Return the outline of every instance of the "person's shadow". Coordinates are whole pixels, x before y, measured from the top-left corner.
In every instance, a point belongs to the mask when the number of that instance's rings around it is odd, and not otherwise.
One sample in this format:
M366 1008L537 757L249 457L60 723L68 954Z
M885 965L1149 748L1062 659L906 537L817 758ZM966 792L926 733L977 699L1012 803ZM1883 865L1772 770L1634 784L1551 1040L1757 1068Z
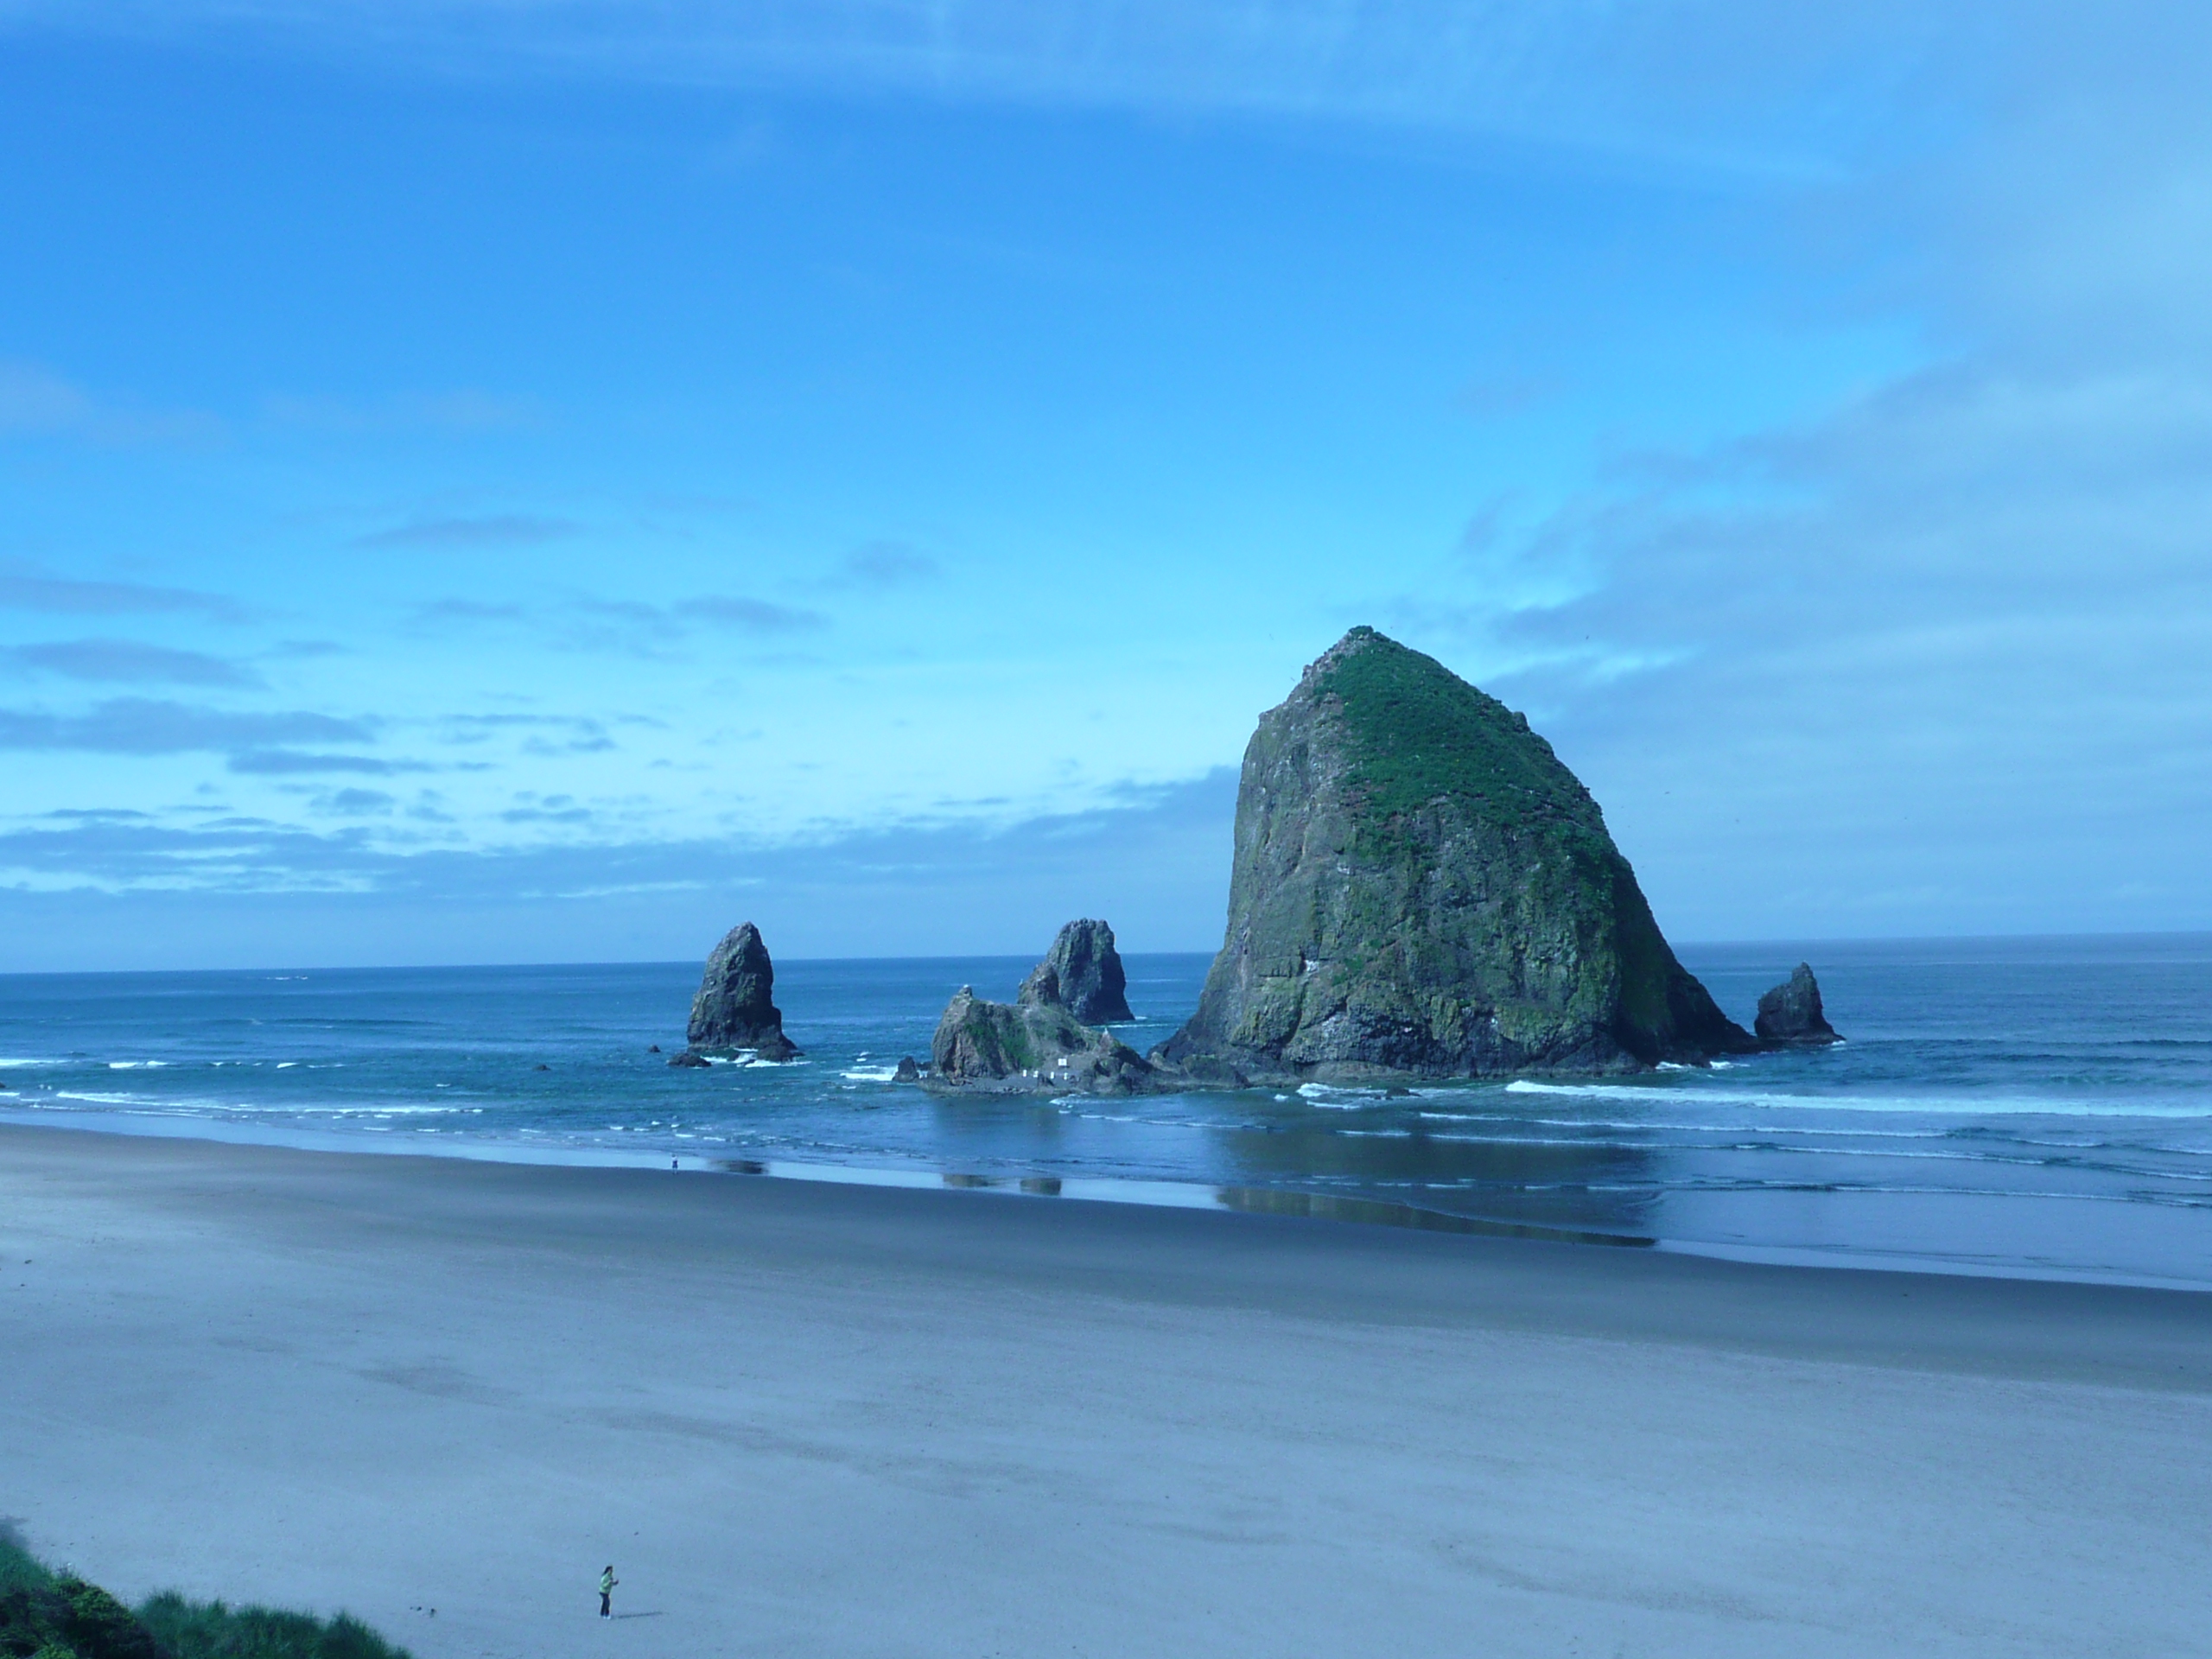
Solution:
M664 1611L661 1610L618 1612L609 1614L610 1618L615 1620L648 1618L665 1616Z

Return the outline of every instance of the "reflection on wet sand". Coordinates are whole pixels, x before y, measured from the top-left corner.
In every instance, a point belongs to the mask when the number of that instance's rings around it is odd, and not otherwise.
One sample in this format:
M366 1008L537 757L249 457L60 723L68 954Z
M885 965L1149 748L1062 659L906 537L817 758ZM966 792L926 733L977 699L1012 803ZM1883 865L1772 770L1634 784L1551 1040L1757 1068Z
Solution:
M1566 1143L1434 1135L1416 1128L1397 1134L1348 1134L1338 1125L1306 1122L1216 1130L1217 1143L1237 1173L1273 1191L1265 1196L1298 1199L1316 1197L1311 1186L1340 1185L1372 1190L1398 1187L1419 1195L1414 1211L1575 1236L1638 1238L1650 1234L1659 1159L1649 1150L1613 1141ZM1336 1202L1364 1202L1332 1194Z
M1546 1241L1649 1248L1657 1242L1648 1236L1493 1219L1387 1201L1274 1188L1224 1187L1216 1192L1222 1206L1241 1212L1408 1227L1417 1230L1538 1239Z

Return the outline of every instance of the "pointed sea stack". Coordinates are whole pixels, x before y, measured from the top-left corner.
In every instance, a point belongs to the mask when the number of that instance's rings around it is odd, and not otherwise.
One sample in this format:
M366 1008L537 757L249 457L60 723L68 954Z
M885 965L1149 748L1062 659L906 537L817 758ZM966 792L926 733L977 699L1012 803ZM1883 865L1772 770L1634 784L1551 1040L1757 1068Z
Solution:
M1673 956L1595 801L1524 719L1425 656L1360 626L1312 664L1287 700L1262 716L1242 764L1227 932L1192 1020L1154 1055L1198 1082L1236 1083L1633 1070L1664 1060L1698 1062L1756 1046Z
M1758 1000L1754 1030L1760 1043L1774 1046L1813 1046L1835 1043L1842 1039L1825 1019L1819 985L1808 964L1800 963L1789 980L1763 994Z
M687 1037L692 1052L728 1054L742 1050L754 1051L761 1059L783 1061L802 1053L784 1034L780 1013L772 1003L773 967L756 925L747 921L733 929L715 949L707 961L701 986L691 1006Z
M1016 1001L1024 1006L1055 1006L1065 1008L1077 1020L1090 1027L1135 1019L1126 999L1126 977L1110 926L1103 920L1085 918L1065 924L1045 957L1022 982Z

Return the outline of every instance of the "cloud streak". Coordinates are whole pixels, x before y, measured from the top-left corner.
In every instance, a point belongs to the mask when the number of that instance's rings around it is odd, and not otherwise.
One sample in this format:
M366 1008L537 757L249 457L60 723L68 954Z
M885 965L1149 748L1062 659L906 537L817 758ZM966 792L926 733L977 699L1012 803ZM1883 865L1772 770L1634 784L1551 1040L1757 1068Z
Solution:
M11 0L0 16L43 27L157 38L242 36L315 53L397 60L443 74L542 75L754 88L766 85L893 92L931 98L1344 122L1551 145L1714 173L1760 177L1820 175L1881 134L1912 60L1942 47L1971 53L1996 33L1980 6L1922 8L1891 3L1778 14L1770 8L1661 0L1405 0L1389 7L1348 7L1334 0L1281 0L1264 7L1215 0L675 0L647 8L607 0L391 0L372 8L339 0L114 0L95 10L58 0Z
M1235 772L1224 768L1183 785L1125 790L1121 804L990 830L970 824L897 825L823 835L802 844L711 838L626 840L582 833L555 842L468 851L407 837L378 791L342 791L323 798L320 810L375 821L319 830L245 816L186 828L129 814L62 813L0 833L0 967L28 970L81 964L75 941L108 938L126 912L148 962L207 963L208 920L216 917L226 962L300 962L304 928L325 951L316 961L392 959L386 938L413 961L582 960L611 918L620 918L628 958L699 956L740 913L754 917L788 956L941 956L975 951L1036 953L1071 914L1107 914L1132 950L1208 949L1218 943L1224 911ZM518 805L518 830L587 830L585 809L558 797Z
M668 615L674 620L692 619L736 627L749 632L774 635L817 631L829 626L829 617L815 610L785 606L751 597L704 594L671 607Z
M380 777L434 770L429 764L365 756L276 748L251 748L230 754L226 768L234 773L259 776L292 776L328 774L350 774Z
M582 527L573 520L526 514L502 514L470 517L450 517L417 521L354 537L352 545L364 549L455 548L489 549L538 545L576 535Z
M41 643L8 649L5 657L24 666L76 680L95 683L167 683L229 688L257 688L264 684L260 676L236 664L204 653L116 639L87 639L71 641Z
M33 567L0 565L0 607L55 614L92 615L158 614L197 616L221 622L249 622L257 614L251 608L226 596L183 588L61 576Z
M933 581L942 574L942 566L936 558L902 541L879 539L853 549L839 563L832 580L836 584L880 589Z
M223 436L224 424L212 414L195 410L149 409L102 397L35 365L0 362L0 439L69 435L111 445L204 443ZM5 12L0 10L0 25L5 25Z
M374 736L366 722L308 712L240 713L152 699L124 698L104 702L85 714L66 715L0 709L0 748L20 750L68 750L139 755L256 750L266 746L302 742L368 743Z

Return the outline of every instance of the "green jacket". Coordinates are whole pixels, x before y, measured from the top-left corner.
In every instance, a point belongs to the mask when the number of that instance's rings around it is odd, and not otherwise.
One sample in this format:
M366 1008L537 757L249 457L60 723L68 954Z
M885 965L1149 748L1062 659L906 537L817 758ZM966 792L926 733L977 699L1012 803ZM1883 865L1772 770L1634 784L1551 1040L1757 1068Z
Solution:
M611 1568L602 1573L600 1581L600 1594L608 1595L618 1582Z

